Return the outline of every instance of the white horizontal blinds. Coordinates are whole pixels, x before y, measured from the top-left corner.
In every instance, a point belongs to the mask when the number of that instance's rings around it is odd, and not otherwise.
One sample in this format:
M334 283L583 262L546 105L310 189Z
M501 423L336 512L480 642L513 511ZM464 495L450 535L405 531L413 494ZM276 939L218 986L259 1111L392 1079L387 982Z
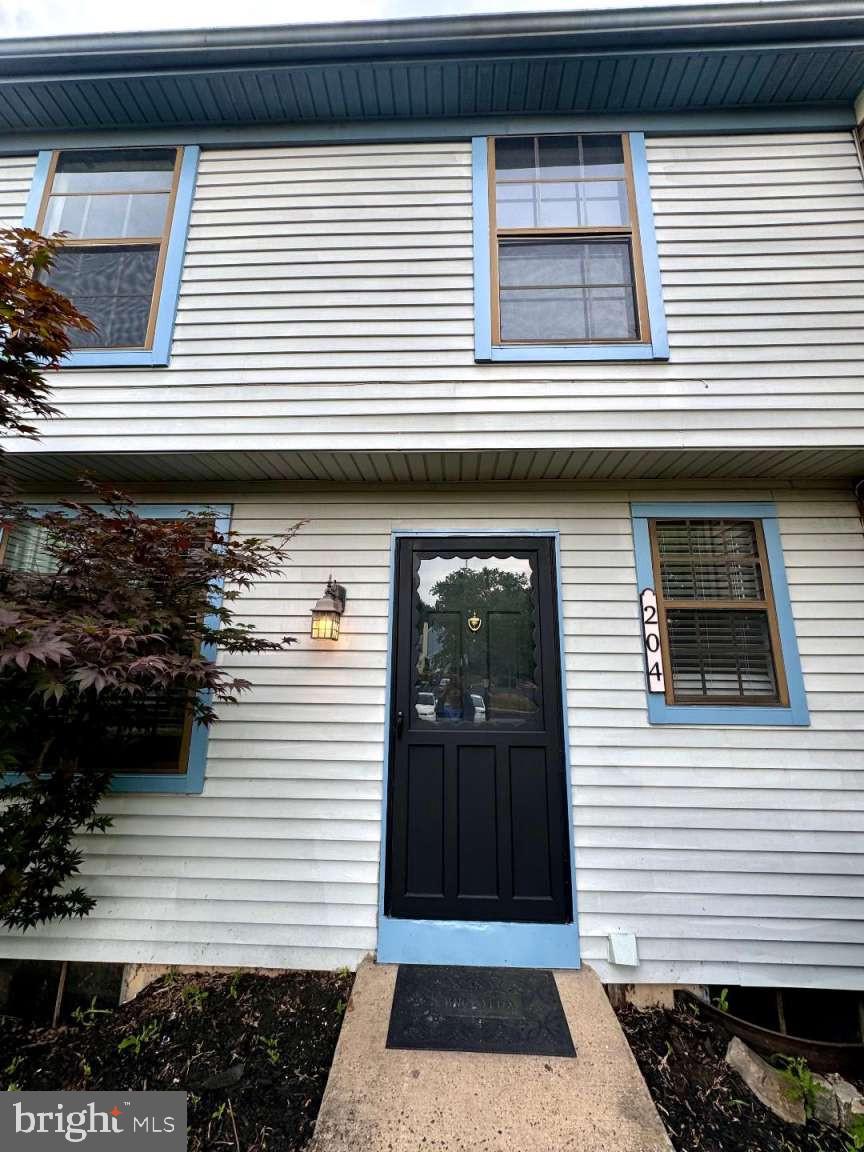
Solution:
M497 277L498 339L503 342L519 343L624 341L639 339L636 275L634 266L628 162L621 135L572 135L566 136L505 138L493 141Z
M674 702L761 703L781 703L781 689L776 667L777 651L775 623L760 528L754 520L654 520L652 527L656 575L658 580L671 694Z
M57 155L41 228L46 234L62 231L69 233L68 245L59 253L49 278L51 285L65 294L97 325L95 333L73 332L73 346L81 348L146 348L151 341L153 313L169 227L178 160L177 148L61 152Z
M48 537L47 530L34 525L13 525L3 527L0 542L0 557L5 567L17 571L28 571L38 573L50 573L56 569L58 561L47 551Z

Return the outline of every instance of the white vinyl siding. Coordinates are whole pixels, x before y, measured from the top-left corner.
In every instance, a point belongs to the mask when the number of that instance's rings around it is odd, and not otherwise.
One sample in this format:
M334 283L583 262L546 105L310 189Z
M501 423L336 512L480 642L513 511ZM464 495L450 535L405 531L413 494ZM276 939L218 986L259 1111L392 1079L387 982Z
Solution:
M83 881L101 899L91 918L2 939L5 955L170 963L317 967L351 964L375 949L392 530L559 530L579 914L584 956L608 980L738 983L864 987L864 656L864 537L854 501L841 489L787 486L674 488L654 486L283 489L268 485L257 490L172 493L171 499L234 502L233 526L246 533L276 533L304 518L283 574L255 587L239 605L265 635L295 634L301 642L283 654L225 659L232 669L252 679L254 689L212 730L205 791L198 797L116 795L104 806L116 819L111 834L88 838ZM647 723L629 501L659 499L776 500L812 724L807 728L650 727ZM339 644L313 644L308 638L310 610L330 571L349 591ZM637 934L641 967L617 970L606 962L606 936L613 931Z
M68 418L47 423L42 451L432 451L488 449L744 449L857 447L864 441L864 185L851 132L814 133L648 138L647 148L671 351L669 363L475 364L473 358L471 171L469 141L205 150L201 156L170 367L165 370L78 370L61 375L57 396Z
M20 225L32 183L35 165L35 156L0 157L0 227L14 227Z

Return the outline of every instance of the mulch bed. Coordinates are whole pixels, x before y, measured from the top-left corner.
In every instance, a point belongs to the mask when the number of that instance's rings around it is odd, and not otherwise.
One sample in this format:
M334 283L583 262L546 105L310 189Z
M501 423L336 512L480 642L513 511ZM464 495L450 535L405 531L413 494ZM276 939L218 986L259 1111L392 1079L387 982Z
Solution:
M655 1009L641 1011L626 1005L617 1014L676 1152L846 1152L851 1140L836 1130L810 1119L804 1128L784 1123L754 1097L740 1078L724 1062L730 1037L723 1028L700 1018L697 1009L685 1005L674 1011Z
M12 1017L0 1017L0 1091L13 1084L22 1090L187 1090L190 1152L224 1148L240 1152L299 1152L311 1137L353 979L349 973L289 972L272 977L240 972L208 975L171 974L146 988L132 1001L107 1014L86 1014L74 1024L56 1029L34 1028Z

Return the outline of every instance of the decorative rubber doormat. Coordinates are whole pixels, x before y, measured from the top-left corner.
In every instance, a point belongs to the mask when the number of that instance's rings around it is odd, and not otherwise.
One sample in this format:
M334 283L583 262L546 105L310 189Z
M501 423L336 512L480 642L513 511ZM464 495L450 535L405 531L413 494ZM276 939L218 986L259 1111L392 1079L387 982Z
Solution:
M406 965L399 966L387 1038L387 1048L572 1057L576 1054L552 972L523 969Z

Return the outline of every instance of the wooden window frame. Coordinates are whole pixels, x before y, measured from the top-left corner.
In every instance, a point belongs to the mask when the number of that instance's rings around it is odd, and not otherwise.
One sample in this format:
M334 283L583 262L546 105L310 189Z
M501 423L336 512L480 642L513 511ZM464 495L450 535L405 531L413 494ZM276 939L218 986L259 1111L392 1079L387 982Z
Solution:
M592 135L616 135L621 140L624 162L624 179L627 195L629 225L601 227L499 228L497 221L496 137L488 137L487 164L487 181L489 201L491 309L492 343L501 348L561 347L602 347L609 344L637 346L652 344L651 327L634 178L633 163L629 133L575 133L535 134L522 137L505 137L536 140L548 138L582 137ZM568 238L569 239L629 239L630 246L634 299L638 332L635 338L580 339L576 338L529 340L504 340L501 336L499 266L500 239ZM536 178L531 181L506 181L510 183L560 183L575 182L557 178L544 180ZM604 179L599 177L585 177L584 182Z
M661 656L664 671L666 704L678 707L733 706L745 707L789 708L790 700L770 568L762 521L754 517L706 516L671 516L647 519L659 625ZM777 694L770 700L762 696L689 696L676 696L669 641L667 615L667 611L761 611L766 613ZM657 530L658 523L681 519L719 523L736 521L751 524L754 529L756 544L755 564L759 569L763 591L762 599L725 599L717 598L683 599L666 597L663 590L662 567ZM729 563L729 553L717 553L700 556L700 560Z
M77 352L103 352L121 354L125 352L150 352L153 348L162 289L184 154L184 146L164 145L166 150L173 149L175 154L171 182L163 227L161 235L152 237L126 237L66 238L63 248L82 248L159 246L144 343L139 345L91 345L73 350ZM36 220L36 230L41 233L53 193L53 185L60 156L65 152L92 151L88 149L59 149L52 152ZM91 192L57 193L65 197L98 196L125 194L158 195L153 189L124 189L120 192L110 190Z

